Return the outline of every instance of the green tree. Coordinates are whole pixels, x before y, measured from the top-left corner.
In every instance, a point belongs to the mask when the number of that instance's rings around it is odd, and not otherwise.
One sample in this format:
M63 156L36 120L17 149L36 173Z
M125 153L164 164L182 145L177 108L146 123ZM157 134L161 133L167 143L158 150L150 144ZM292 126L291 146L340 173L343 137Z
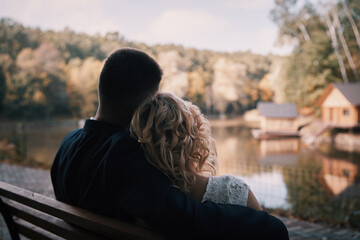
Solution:
M358 59L359 51L354 46L356 43L354 33L339 3L329 8L324 5L314 5L310 2L305 2L293 0L276 0L274 8L271 13L273 21L279 25L279 42L297 42L296 46L286 62L281 76L281 80L287 101L295 102L299 107L306 106L314 107L316 101L322 93L329 83L343 81L345 75L352 76L349 81L354 81L355 77L352 61L353 61L359 70L360 66ZM346 1L346 5L353 10L358 11L360 4L355 4L356 1ZM338 38L348 42L341 47L338 43ZM341 25L335 26L336 21L339 16ZM346 45L351 53L351 57L347 54L345 45ZM335 32L339 27L343 27L341 35L339 31ZM333 14L335 8L339 15Z

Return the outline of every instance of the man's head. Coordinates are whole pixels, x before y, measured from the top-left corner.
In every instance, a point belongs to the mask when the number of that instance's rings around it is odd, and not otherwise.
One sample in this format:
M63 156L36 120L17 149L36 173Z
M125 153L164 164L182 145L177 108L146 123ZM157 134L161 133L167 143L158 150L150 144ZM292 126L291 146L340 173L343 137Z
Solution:
M158 91L160 82L162 75L162 71L157 62L144 52L130 48L122 48L111 54L106 61L100 75L99 86L99 98L100 104L97 115L97 119L101 114L100 118L108 120L114 120L119 117L129 119L128 115L132 114L140 103L149 96L153 95Z

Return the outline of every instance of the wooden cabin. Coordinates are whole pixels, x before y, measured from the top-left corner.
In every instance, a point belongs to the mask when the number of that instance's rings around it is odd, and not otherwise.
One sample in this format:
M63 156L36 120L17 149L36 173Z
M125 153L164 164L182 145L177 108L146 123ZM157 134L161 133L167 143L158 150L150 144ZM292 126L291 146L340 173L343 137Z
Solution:
M321 106L321 117L323 122L330 125L337 127L354 127L360 125L360 83L350 83L344 84L336 83L332 83L327 87L322 95L318 100L316 104L317 106Z
M260 102L257 107L259 111L260 117L260 130L264 133L273 133L273 134L277 133L280 135L297 135L298 131L298 127L297 120L298 114L297 110L296 105L291 103L283 104L279 104L268 102Z

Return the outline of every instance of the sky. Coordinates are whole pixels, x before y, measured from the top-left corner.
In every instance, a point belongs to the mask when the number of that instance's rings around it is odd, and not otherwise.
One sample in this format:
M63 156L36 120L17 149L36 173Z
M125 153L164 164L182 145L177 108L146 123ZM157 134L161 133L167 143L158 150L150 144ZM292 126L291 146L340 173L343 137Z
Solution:
M61 30L67 27L77 32L83 32L91 34L104 34L110 31L117 31L128 40L150 44L165 44L169 43L202 49L231 52L238 51L250 51L254 53L263 54L270 53L284 55L291 53L292 45L279 46L276 43L278 28L270 19L270 12L274 5L274 0L133 0L0 0L0 17L9 17L29 27L39 27L44 30Z

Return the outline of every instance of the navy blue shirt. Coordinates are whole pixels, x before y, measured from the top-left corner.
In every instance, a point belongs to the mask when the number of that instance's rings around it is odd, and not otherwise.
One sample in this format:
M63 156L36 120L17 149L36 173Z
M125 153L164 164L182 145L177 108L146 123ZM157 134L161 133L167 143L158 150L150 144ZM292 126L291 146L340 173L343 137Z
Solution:
M217 204L210 202L200 203L191 199L184 193L172 185L171 181L160 171L147 162L140 144L132 137L127 129L121 129L104 122L93 120L86 120L84 128L73 131L65 137L57 153L51 169L51 176L56 198L61 201L105 215L122 220L130 221L135 218L140 218L153 228L171 239L179 238L192 239L208 239L230 237L234 239L288 239L287 229L281 221L263 211L256 211L246 207L227 204Z

